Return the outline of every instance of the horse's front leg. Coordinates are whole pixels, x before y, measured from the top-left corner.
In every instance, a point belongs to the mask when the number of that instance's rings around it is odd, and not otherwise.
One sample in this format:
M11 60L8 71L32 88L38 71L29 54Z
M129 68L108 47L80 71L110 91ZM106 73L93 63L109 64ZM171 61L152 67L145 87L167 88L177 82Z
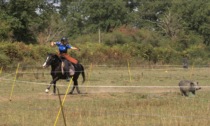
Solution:
M45 92L48 93L53 83L54 83L53 80L49 83L51 84L46 88Z
M57 77L53 78L53 79L50 83L50 85L46 88L45 92L48 93L50 89L52 84L54 84L54 88L53 93L56 93L56 89L55 91L56 85L56 81L60 78Z
M56 92L56 81L53 86L53 93L55 96Z

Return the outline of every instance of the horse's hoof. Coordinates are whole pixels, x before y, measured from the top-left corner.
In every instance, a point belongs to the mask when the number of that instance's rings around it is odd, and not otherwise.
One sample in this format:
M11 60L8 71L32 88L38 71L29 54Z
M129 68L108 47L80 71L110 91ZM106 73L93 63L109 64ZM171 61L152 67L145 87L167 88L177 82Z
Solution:
M74 94L72 93L74 92L69 92L70 95Z
M45 93L48 93L49 91L49 89L47 89L46 88Z
M56 93L51 93L48 95L55 96L56 96Z

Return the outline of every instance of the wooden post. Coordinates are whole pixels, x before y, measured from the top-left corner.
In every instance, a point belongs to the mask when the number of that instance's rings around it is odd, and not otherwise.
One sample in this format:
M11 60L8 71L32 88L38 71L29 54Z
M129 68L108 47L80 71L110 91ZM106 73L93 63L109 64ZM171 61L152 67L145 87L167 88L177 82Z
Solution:
M101 43L101 36L100 27L99 30L99 43Z
M63 108L63 107L60 95L59 90L58 88L57 88L59 100L62 113L64 122L64 125L66 126L66 122L64 113Z
M128 71L130 79L130 83L131 82L131 78L130 65L128 59L127 61L128 67Z
M0 70L0 75L1 75L3 68L2 66Z
M12 98L14 87L16 80L18 72L19 66L20 65L19 62L16 70L16 74L13 82L11 91L9 100L10 100L11 102Z
M56 119L54 123L54 126L58 125L57 124L58 119L61 111L61 109L63 106L67 95L70 88L71 82L72 84L73 76L70 81L67 89L64 97L62 101L62 103L58 113Z

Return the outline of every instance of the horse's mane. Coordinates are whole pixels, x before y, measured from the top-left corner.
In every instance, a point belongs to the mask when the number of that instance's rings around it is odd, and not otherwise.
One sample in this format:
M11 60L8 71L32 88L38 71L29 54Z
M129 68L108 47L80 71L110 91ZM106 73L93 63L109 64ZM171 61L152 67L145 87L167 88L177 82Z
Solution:
M48 55L52 56L59 60L60 61L62 61L60 57L61 56L59 56L55 53L48 53Z

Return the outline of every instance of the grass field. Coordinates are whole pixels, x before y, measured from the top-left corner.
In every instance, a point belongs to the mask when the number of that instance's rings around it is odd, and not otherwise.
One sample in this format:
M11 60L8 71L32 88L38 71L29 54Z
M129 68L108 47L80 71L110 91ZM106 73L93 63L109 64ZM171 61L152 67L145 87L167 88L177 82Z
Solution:
M184 69L177 67L166 66L145 68L147 67L132 67L129 69L126 67L86 66L86 82L80 86L82 94L75 93L67 96L64 105L64 112L67 126L151 126L210 126L210 86L210 78L209 74L210 68L194 68ZM20 66L18 77L15 83L14 90L11 95L12 85L15 75L15 71L2 71L0 81L0 126L52 126L55 124L58 126L64 126L63 117L61 113L56 123L56 119L60 106L58 95L46 94L44 91L51 79L49 74L50 68L46 69L31 68L23 69ZM195 96L185 97L181 96L178 86L178 82L183 79L197 80L202 88L201 90L197 91ZM61 98L64 98L67 87L69 83L62 80L57 83L57 85L61 94ZM11 96L12 101L8 101ZM79 82L81 83L82 79L80 78ZM52 93L52 87L50 91Z

